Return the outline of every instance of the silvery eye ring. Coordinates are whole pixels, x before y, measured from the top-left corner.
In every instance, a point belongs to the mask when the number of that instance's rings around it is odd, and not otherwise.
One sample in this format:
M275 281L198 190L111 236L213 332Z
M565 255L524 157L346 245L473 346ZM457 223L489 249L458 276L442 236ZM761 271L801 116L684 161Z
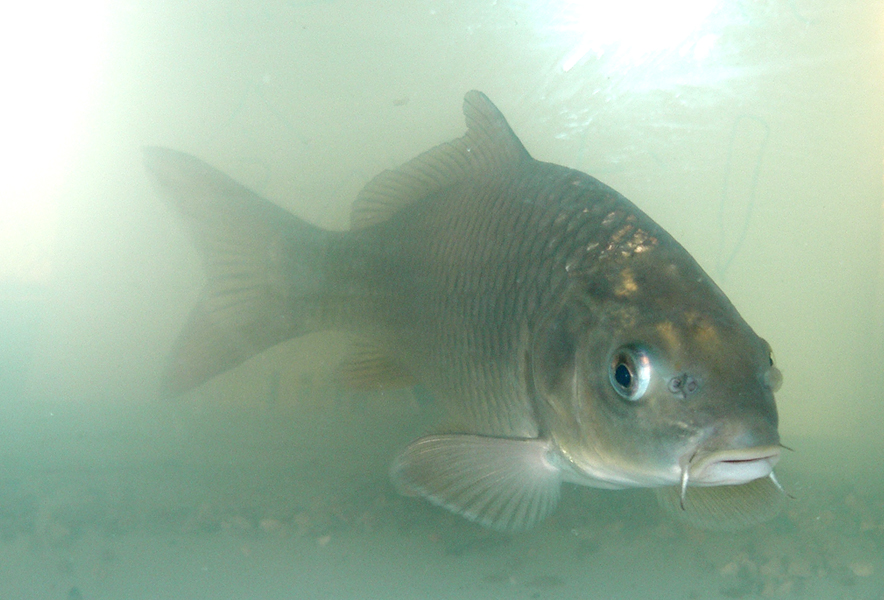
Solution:
M631 401L639 400L646 392L650 383L651 371L651 364L649 354L644 350L634 346L623 346L613 353L609 366L609 381L616 392L622 397Z

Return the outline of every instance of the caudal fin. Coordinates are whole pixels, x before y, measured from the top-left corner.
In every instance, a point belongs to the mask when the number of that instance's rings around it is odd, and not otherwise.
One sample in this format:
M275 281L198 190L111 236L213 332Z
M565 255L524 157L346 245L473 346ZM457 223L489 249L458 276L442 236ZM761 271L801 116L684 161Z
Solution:
M322 263L331 234L305 222L254 193L219 171L190 155L164 148L151 147L143 149L146 168L169 202L189 225L195 244L203 256L207 282L200 299L176 342L161 392L171 396L182 394L272 346L286 340L321 328Z

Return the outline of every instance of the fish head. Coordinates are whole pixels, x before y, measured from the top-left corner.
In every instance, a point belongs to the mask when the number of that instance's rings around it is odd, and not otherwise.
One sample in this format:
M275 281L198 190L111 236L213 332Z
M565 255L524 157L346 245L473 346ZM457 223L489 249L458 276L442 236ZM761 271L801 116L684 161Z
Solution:
M631 293L604 293L597 284L578 302L563 307L536 338L533 377L538 400L538 413L547 435L555 441L575 482L602 488L659 487L673 484L707 486L740 484L769 476L781 453L774 393L782 381L770 348L745 322L708 276L686 278L676 271L675 281L658 271L646 277L635 271L627 274L635 285Z

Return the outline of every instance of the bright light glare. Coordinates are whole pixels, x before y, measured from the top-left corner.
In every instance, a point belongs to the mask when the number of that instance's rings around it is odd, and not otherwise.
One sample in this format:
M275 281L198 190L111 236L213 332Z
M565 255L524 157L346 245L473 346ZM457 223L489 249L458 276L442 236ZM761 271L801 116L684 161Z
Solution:
M0 283L38 283L48 278L56 221L56 192L78 139L104 56L107 24L106 0L85 0L80 2L44 1L6 3L0 23L0 63L3 75L3 93L0 97L0 243Z
M563 10L563 30L574 31L582 35L579 41L562 59L561 68L569 72L585 55L593 53L597 56L613 52L630 63L640 63L648 54L680 46L691 34L695 33L718 4L718 0L677 0L671 1L649 0L626 0L608 1L572 0ZM708 53L709 47L702 49Z

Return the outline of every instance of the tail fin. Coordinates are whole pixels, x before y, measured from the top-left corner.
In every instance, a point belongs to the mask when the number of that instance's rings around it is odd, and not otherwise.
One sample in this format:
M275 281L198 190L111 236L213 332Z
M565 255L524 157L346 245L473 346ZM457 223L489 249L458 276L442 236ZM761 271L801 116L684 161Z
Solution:
M224 174L190 155L163 148L152 147L143 149L146 167L170 203L188 223L196 245L202 254L208 281L197 304L176 343L161 392L170 396L179 395L280 342L321 328L322 265L331 233L312 226L257 195Z

